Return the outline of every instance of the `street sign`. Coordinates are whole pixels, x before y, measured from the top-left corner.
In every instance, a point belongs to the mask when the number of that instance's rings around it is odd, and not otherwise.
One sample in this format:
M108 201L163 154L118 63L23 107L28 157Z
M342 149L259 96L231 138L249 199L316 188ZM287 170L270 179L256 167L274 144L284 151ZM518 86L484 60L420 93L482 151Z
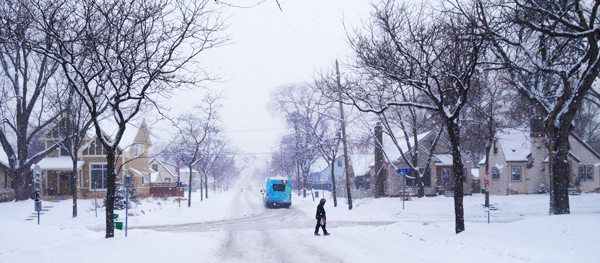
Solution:
M35 211L41 211L42 209L42 201L37 200L36 202L35 200Z
M398 169L396 170L398 174L399 173L410 173L411 169L407 168L403 169Z

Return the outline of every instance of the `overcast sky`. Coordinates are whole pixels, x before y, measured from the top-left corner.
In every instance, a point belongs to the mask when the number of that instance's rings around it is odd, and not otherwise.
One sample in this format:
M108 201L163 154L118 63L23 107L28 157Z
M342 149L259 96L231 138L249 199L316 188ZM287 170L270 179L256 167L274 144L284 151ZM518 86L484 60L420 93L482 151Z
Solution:
M210 50L201 56L203 69L223 75L222 82L204 83L212 90L223 91L224 97L223 121L226 127L226 133L232 142L232 146L246 153L254 153L264 156L270 152L286 129L281 116L272 116L267 107L271 91L282 85L309 82L316 71L332 66L336 58L344 61L351 53L347 43L344 25L348 28L367 18L370 11L369 1L317 0L305 0L299 1L279 0L282 11L274 0L269 0L253 8L240 8L224 7L225 16L229 17L227 33L231 36L231 41L225 46ZM173 110L191 108L191 102L202 99L202 91L184 93L173 98ZM258 2L233 0L227 2L240 6Z

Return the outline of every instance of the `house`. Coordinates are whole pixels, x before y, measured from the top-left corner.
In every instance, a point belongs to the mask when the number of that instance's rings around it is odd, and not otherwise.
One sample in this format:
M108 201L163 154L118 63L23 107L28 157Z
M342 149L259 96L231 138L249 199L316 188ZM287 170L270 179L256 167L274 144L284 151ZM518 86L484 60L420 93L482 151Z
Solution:
M0 202L4 202L13 200L14 196L13 183L11 178L6 171L6 167L8 167L8 159L1 145L0 146Z
M196 170L192 170L192 182L191 186L194 191L201 188L200 183L200 173ZM183 184L187 184L189 185L190 172L188 167L184 166L180 168L180 179Z
M356 188L361 188L359 186L370 187L370 172L374 159L374 155L349 155L349 161L355 177L351 179L356 185L357 181L359 187L353 186ZM308 180L309 185L314 189L331 190L332 186L331 166L324 158L319 158L311 167L311 171ZM346 179L345 172L345 159L343 155L339 155L333 163L334 172L337 190L345 186ZM342 197L346 194L339 192L338 196Z
M532 194L540 192L544 188L549 186L548 151L545 143L546 139L541 125L532 122L532 129L505 129L497 131L494 141L489 153L489 170L488 175L490 194L495 195L524 194ZM578 191L589 192L600 188L600 155L578 137L572 134L569 138L571 147L568 158L570 169L570 181L573 187L577 187ZM480 162L479 174L481 186L485 186L485 159Z
M439 138L432 156L432 160L429 165L429 172L425 171L425 164L430 152L430 145L434 142L436 133L429 131L417 135L417 140L419 144L419 150L418 162L420 166L420 172L425 173L421 180L424 185L424 193L428 196L433 196L444 193L452 196L454 187L454 176L452 156L450 153L450 144L443 137ZM417 193L418 188L415 184L415 180L410 178L411 174L406 177L396 171L399 169L409 169L410 167L404 160L401 155L400 150L409 158L409 148L404 138L397 138L398 146L394 143L388 135L383 135L380 126L375 128L376 137L382 139L382 152L383 158L381 168L374 167L373 176L380 168L384 178L384 194L388 196L396 196L405 195L404 191L413 193ZM470 172L473 166L473 162L467 157L463 155L462 159L463 167L463 181L462 185L464 194L468 195L472 194L472 182L473 178ZM376 176L371 180L373 185L377 179ZM412 141L410 145L416 145ZM375 147L377 151L381 147ZM405 182L407 191L404 187ZM412 136L409 140L413 140ZM379 156L376 152L375 156ZM374 163L378 163L376 159Z
M150 163L150 171L151 169L150 178L151 183L173 183L178 181L178 177L176 173L176 166L163 161L157 159L153 159Z
M331 190L331 182L330 177L326 176L330 174L330 172L326 174L325 170L330 166L324 158L318 158L310 167L308 179L307 179L309 187L316 190Z
M9 167L8 160L8 159L5 152L1 145L0 146L0 189L5 189L12 188L12 179L11 179L6 171L5 167Z
M143 120L140 126L128 125L118 147L118 155L116 159L117 181L124 182L124 177L128 175L132 177L132 181L136 186L141 197L147 196L149 192L148 188L150 184L149 180L148 149L153 145L146 124ZM77 152L77 159L75 166L77 181L76 190L80 198L93 198L95 194L100 197L104 197L107 186L107 168L106 151L96 135L89 133L85 138L81 148ZM58 199L69 198L75 189L70 188L73 171L73 162L68 152L59 148L49 154L38 163L42 171L42 197ZM60 123L67 120L63 119L49 129L40 139L47 149L56 141L61 139L59 134L66 134L56 131L63 127Z

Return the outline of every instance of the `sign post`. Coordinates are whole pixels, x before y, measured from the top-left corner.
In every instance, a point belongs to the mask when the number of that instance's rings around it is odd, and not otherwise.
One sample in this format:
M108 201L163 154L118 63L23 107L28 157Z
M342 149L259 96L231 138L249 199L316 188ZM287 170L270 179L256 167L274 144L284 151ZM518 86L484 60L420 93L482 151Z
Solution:
M404 196L406 192L405 190L406 188L406 173L409 173L411 170L407 168L405 169L397 169L397 173L401 173L403 177L403 193L401 195L403 203L403 211L405 207L405 196Z
M125 226L125 237L127 237L128 221L128 216L129 192L129 188L132 184L132 178L128 175L126 175L125 178L126 197L126 207Z
M42 209L42 202L40 199L40 194L41 186L40 188L41 169L39 165L35 165L34 168L34 184L35 190L34 194L35 206L35 211L37 211L38 222L38 226L40 223L40 212Z
M97 183L95 182L93 182L94 190L94 198L95 214L96 219L97 217L97 192L96 194Z
M490 215L489 198L489 193L490 189L489 182L489 172L485 172L485 206L487 210L488 218L488 225L490 222Z

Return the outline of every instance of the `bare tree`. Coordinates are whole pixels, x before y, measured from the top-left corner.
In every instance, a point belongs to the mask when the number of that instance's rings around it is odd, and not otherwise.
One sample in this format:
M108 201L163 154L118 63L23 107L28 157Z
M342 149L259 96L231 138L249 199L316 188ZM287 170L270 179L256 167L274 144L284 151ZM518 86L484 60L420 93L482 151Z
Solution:
M76 95L74 89L70 88L58 93L55 106L63 110L64 113L58 121L47 140L52 141L60 146L61 156L69 156L72 162L72 169L69 182L70 191L73 197L72 217L77 217L77 202L78 198L77 189L77 174L79 157L78 153L81 148L87 141L87 133L90 129L92 122L90 115L84 107L80 97ZM103 112L105 109L101 109Z
M224 39L216 35L223 25L218 12L212 9L208 0L200 1L174 0L130 1L118 0L104 1L86 0L80 1L64 0L60 2L53 2L48 4L55 8L55 12L44 12L38 22L39 26L51 35L53 43L52 47L39 47L40 51L50 55L55 61L59 62L69 84L73 86L91 115L95 132L107 152L108 177L107 182L106 238L114 237L113 207L116 175L115 164L118 147L127 124L147 105L159 106L158 99L169 94L172 90L195 85L209 78L202 70L188 68L194 65L197 57L205 50L223 43ZM107 104L111 116L110 121L118 128L114 136L109 137L102 130L98 111Z
M222 138L222 134L214 133L203 144L201 148L198 162L196 162L195 167L199 173L202 178L201 180L201 184L204 183L204 187L201 186L201 199L202 201L203 188L204 190L204 198L208 199L208 176L211 170L214 166L218 159L223 157L227 155L227 148L228 142L226 139ZM217 183L214 180L213 183Z
M47 33L39 30L35 23L35 19L47 10L43 9L30 11L34 3L29 1L7 0L0 3L0 85L2 89L0 109L0 143L8 158L8 167L1 164L13 181L16 201L25 200L31 195L31 167L51 152L59 148L58 144L51 145L45 149L35 153L30 152L29 146L35 144L35 139L41 136L49 126L61 116L62 109L47 106L53 102L54 92L65 88L64 82L60 81L59 64L51 59L47 55L36 53L34 46L51 47L54 43Z
M543 120L548 139L550 181L550 214L570 214L568 192L570 169L567 160L570 148L569 138L573 128L572 123L586 96L592 89L600 71L600 35L596 33L600 25L597 11L600 6L599 1L544 1L526 0L496 1L479 1L479 16L483 28L489 32L494 46L494 52L500 61L500 67L506 72L507 80L520 94L531 102Z
M213 135L219 133L218 123L220 119L219 110L221 106L219 103L220 96L208 93L203 100L202 104L194 106L192 110L182 114L178 117L174 125L178 131L175 139L175 143L168 148L167 152L171 157L183 163L190 170L188 186L188 207L191 207L191 195L193 184L193 171L196 167L197 163L200 162L203 157L204 152L202 151L206 146L213 139Z
M471 79L476 69L484 43L483 38L478 35L471 18L447 12L442 12L435 8L430 8L426 5L418 6L401 5L393 1L385 1L378 5L374 5L374 11L371 23L365 25L364 33L357 30L350 38L350 43L357 57L356 66L359 70L375 78L382 78L395 82L400 86L412 89L426 98L426 101L404 101L386 100L381 107L373 108L364 103L364 94L369 92L356 87L347 90L347 99L361 110L380 114L393 107L414 107L431 110L437 113L444 123L451 145L455 190L454 197L456 234L464 231L463 184L463 166L460 148L460 136L459 115L467 101L467 95L471 85Z
M275 113L283 114L287 122L293 130L293 148L291 148L295 157L297 170L299 191L306 197L306 188L305 183L311 166L316 160L319 153L314 141L315 139L311 134L312 127L317 127L325 120L324 116L320 114L319 109L321 106L320 93L312 89L305 85L290 85L281 87L271 94L271 110Z

